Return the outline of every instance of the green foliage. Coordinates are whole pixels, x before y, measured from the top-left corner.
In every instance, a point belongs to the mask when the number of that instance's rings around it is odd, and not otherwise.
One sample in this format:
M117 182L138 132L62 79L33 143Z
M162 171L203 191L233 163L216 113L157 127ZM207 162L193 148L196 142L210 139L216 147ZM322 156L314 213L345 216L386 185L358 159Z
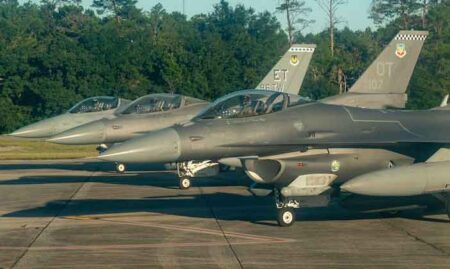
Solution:
M196 16L189 20L180 13L167 13L159 3L150 12L145 13L135 7L136 0L95 0L92 6L103 15L97 16L92 10L84 10L77 0L44 0L39 4L27 3L20 5L16 0L0 0L0 118L0 132L8 132L25 124L63 112L79 100L95 95L112 95L132 99L154 92L176 92L200 98L212 99L237 89L253 88L287 47L287 39L275 17L268 12L257 13L240 5L231 8L226 1L220 2L211 14Z
M384 23L393 19L400 18L402 22L403 29L408 29L411 17L418 14L423 6L423 0L372 0L372 4L370 13L370 17L373 19L376 24L380 24Z
M110 95L133 99L149 93L160 92L174 92L210 100L236 90L253 88L286 50L288 45L287 37L276 18L269 12L258 13L241 5L232 7L225 1L220 1L211 13L198 15L189 19L177 12L169 13L159 4L147 13L137 9L134 0L95 0L93 7L104 14L99 16L93 10L84 10L79 0L45 0L38 4L31 2L20 4L15 0L0 0L0 133L11 131L25 124L63 112L82 98L99 95ZM335 56L330 56L328 31L296 37L296 42L310 42L318 45L303 88L303 94L317 99L335 94L339 91L338 73L343 70L348 87L352 85L367 66L402 26L401 17L396 15L377 30L355 31L346 28L335 32ZM410 85L410 108L428 108L439 104L440 100L449 88L449 5L447 1L440 3L431 0L426 24L431 36L427 41ZM417 29L422 27L421 18L413 15L409 25Z

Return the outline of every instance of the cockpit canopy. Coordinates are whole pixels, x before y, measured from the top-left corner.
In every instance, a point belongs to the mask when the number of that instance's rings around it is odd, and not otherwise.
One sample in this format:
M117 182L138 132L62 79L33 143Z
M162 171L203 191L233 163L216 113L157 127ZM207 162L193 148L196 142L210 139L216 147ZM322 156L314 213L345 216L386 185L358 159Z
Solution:
M128 105L128 106L121 114L125 115L128 114L143 114L159 112L168 111L180 108L180 107L194 104L199 103L204 103L205 101L194 98L184 96L176 94L150 94L139 98Z
M71 108L68 112L71 113L85 113L98 112L105 111L117 108L119 105L119 98L115 97L107 96L99 96L95 97L91 97L83 100Z
M265 90L244 90L231 93L220 98L211 104L196 117L196 119L220 119L239 118L256 116L280 111L288 107L300 104L311 102L311 100L297 95L292 95L284 93Z

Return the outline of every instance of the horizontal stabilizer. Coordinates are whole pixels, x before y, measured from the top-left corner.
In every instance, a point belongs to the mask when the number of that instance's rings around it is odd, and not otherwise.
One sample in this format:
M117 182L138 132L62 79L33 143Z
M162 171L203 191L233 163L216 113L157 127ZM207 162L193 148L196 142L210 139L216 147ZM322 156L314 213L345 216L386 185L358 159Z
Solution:
M337 95L326 98L320 101L329 104L342 105L356 107L369 108L374 109L397 108L404 108L406 104L407 100L407 94L403 93L397 93L399 94L391 93L384 94L370 93L354 93L348 92L341 95Z

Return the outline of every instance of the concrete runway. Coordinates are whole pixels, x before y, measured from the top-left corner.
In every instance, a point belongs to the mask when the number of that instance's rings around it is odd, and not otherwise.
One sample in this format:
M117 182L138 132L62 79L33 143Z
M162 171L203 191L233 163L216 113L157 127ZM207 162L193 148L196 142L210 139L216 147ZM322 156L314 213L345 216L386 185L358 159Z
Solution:
M227 268L450 268L450 225L446 215L435 215L422 218L413 213L406 213L394 218L384 218L376 213L368 214L356 213L334 206L328 208L300 209L297 213L297 223L287 229L276 226L273 199L252 197L245 188L250 182L240 173L228 172L216 178L206 178L193 181L193 187L188 190L179 190L177 176L173 173L153 166L151 172L129 172L123 175L114 174L112 164L76 160L72 161L12 161L0 163L0 268Z

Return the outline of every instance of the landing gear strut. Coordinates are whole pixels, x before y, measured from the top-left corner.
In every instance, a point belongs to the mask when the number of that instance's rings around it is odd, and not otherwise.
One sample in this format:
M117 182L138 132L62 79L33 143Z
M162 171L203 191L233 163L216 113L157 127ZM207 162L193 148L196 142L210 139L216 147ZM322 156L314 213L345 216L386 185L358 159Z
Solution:
M446 204L446 210L448 218L450 219L450 195L447 195Z
M179 185L180 189L187 189L191 187L191 179L195 177L207 177L216 175L219 171L219 164L208 160L209 161L193 161L177 163L177 171L179 179Z
M126 165L122 163L116 163L116 172L121 174L125 172L126 170Z
M294 224L296 220L295 209L300 207L300 206L299 202L294 199L290 199L286 197L282 197L278 189L275 189L274 192L275 202L277 210L277 221L280 227L286 227L290 226Z

